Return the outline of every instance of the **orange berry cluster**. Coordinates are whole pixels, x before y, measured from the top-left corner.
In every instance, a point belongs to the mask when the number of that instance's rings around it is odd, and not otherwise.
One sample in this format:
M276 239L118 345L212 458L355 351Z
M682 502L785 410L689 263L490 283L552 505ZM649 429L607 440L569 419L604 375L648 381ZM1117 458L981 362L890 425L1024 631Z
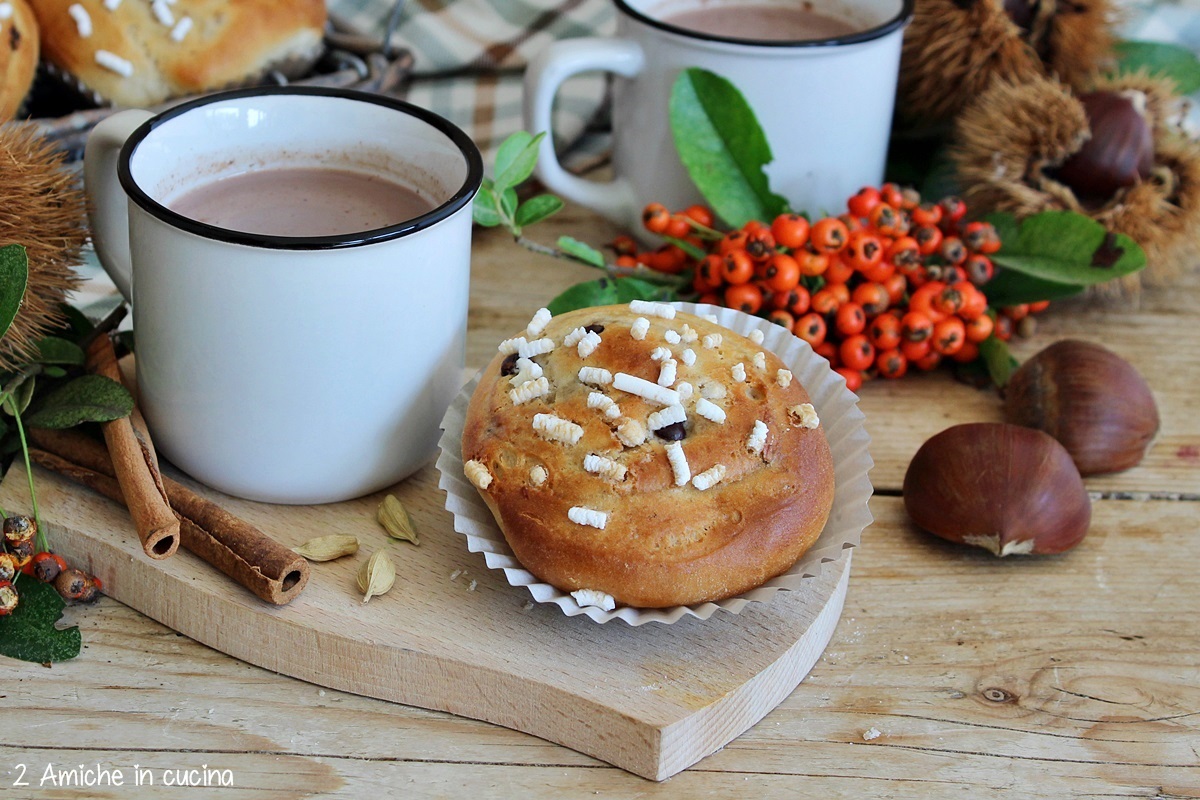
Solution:
M990 256L1002 245L991 223L964 220L968 207L954 196L935 203L923 202L917 192L888 183L880 187L865 187L848 200L848 213L812 221L799 214L781 214L768 225L754 219L736 230L715 231L712 211L697 205L675 214L654 202L642 212L646 230L689 243L703 258L695 258L676 243L668 243L653 251L639 252L631 237L620 237L615 243L618 266L643 265L669 274L693 270L692 286L700 303L721 305L764 317L786 327L826 358L855 392L868 377L901 378L909 369L932 370L945 359L966 363L979 358L979 343L991 336L1009 339L1018 320L1044 307L1041 303L990 313L982 287L995 273Z
M35 542L37 528L35 522L27 516L13 516L4 519L0 541L0 617L10 614L18 607L19 595L13 582L19 572L30 576L44 583L52 584L67 602L93 602L102 590L102 584L99 579L80 570L68 567L63 557L49 552L37 552Z

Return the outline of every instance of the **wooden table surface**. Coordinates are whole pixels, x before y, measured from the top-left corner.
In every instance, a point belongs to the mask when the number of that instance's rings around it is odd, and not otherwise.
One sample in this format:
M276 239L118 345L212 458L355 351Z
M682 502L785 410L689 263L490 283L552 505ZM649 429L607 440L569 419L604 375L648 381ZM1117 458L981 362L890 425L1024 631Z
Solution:
M1143 465L1122 474L1088 480L1094 511L1090 535L1076 550L1058 557L1000 559L925 536L907 521L899 494L907 462L925 438L957 422L1001 419L998 396L957 383L943 373L866 384L861 397L872 439L875 522L862 536L840 625L822 659L795 692L742 737L680 774L658 785L544 740L481 722L344 694L267 672L194 642L110 599L67 613L82 628L84 648L78 659L48 667L0 658L0 797L220 798L585 796L650 797L1200 797L1200 412L1199 278L1194 274L1171 287L1146 291L1139 305L1063 302L1044 316L1036 336L1014 346L1022 358L1066 335L1098 341L1138 364L1157 396L1163 429ZM495 231L476 232L467 365L478 365L557 292L594 271L529 253ZM58 789L38 783L47 767L133 768L231 771L234 789ZM545 242L564 232L599 245L618 231L574 206L533 231ZM29 788L12 787L23 774Z

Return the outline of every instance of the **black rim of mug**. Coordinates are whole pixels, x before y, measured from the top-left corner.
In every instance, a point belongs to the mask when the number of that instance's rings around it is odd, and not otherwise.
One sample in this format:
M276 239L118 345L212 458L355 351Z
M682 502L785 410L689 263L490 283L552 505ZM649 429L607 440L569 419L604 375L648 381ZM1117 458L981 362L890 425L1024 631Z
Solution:
M216 93L174 107L155 116L138 127L122 146L118 163L118 175L121 186L131 199L147 212L172 226L209 239L261 248L291 250L318 250L354 247L392 240L423 230L447 218L471 202L483 179L483 163L478 147L459 127L435 113L404 101L356 90L306 86L277 86L242 89ZM425 122L449 138L460 151L467 163L467 175L462 185L449 199L430 211L395 225L342 235L304 237L271 235L233 230L207 224L181 215L150 197L135 181L131 172L130 163L137 148L155 128L194 109L232 100L263 95L300 95L330 97L379 105L394 109Z
M618 10L630 17L652 27L674 34L698 40L728 44L775 48L821 48L862 43L878 39L907 25L914 13L915 0L901 0L898 14L882 24L860 31L840 36L807 40L770 40L735 38L705 33L673 25L645 14L635 9L625 0L613 0Z

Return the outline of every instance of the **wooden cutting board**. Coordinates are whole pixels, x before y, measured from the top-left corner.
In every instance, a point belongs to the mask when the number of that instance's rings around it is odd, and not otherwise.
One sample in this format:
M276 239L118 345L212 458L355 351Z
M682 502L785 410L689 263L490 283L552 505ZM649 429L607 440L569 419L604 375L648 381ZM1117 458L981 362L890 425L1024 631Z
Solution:
M567 617L554 605L531 605L526 590L512 587L454 532L432 464L391 490L408 508L422 538L419 547L389 539L374 519L382 494L341 504L300 507L267 505L229 498L185 479L180 480L291 547L329 532L356 535L362 545L357 555L314 566L305 593L287 607L270 607L184 551L163 562L145 558L124 508L39 468L34 468L41 513L54 549L102 578L108 595L202 643L261 667L334 689L485 720L560 743L650 779L664 780L724 746L767 714L797 686L823 652L840 615L850 570L851 550L796 592L778 592L769 603L754 603L737 615L721 611L706 621L685 617L672 625L650 624L634 628L617 619L602 626L583 616ZM364 605L354 582L360 564L379 548L386 548L398 568L393 591ZM30 508L24 470L16 463L0 486L0 505L13 513Z

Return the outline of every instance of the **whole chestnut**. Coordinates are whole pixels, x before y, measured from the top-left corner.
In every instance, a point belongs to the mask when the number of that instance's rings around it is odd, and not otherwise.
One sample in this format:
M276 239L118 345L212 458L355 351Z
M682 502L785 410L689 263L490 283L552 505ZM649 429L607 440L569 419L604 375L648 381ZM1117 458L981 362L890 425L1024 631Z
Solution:
M1160 418L1152 393L1142 377L1130 363L1100 345L1078 340L1062 340L1049 346L1024 363L1014 372L1005 388L1005 417L1008 422L1044 431L1059 441L1070 454L1081 474L1090 475L1124 470L1139 464L1159 428Z
M926 440L910 463L903 484L904 505L911 519L920 527L944 539L981 547L996 555L1061 553L1077 545L1087 533L1091 516L1090 500L1077 469L1063 446L1041 431L1003 423L971 423L954 426Z
M1057 178L1083 197L1103 200L1112 196L1117 190L1133 185L1149 176L1153 167L1154 145L1152 128L1146 117L1146 95L1137 91L1096 91L1082 95L1078 98L1086 114L1091 135L1078 151L1068 158L1057 171Z

